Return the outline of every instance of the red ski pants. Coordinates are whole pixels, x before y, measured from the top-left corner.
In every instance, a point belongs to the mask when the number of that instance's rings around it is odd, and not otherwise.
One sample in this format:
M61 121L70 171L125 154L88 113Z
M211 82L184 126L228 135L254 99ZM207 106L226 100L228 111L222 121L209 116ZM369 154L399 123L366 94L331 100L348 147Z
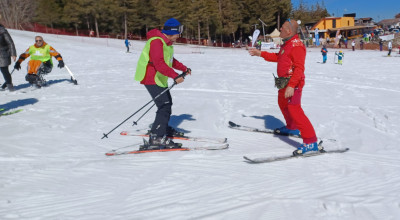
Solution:
M317 141L317 139L314 128L308 118L305 114L301 106L302 89L296 88L292 97L287 99L284 97L286 88L278 90L278 103L281 111L286 121L286 125L288 129L292 129L292 130L296 129L300 130L301 135L303 139L303 143L309 144Z

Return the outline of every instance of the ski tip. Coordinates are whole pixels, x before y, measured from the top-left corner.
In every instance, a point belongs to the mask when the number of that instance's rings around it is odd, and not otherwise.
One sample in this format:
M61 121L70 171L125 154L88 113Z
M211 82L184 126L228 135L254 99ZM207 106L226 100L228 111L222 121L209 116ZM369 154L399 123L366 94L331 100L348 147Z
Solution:
M234 127L239 127L237 124L231 121L227 122L229 123L229 126Z
M127 131L124 131L120 132L120 135L128 135L128 132Z
M245 158L244 162L252 164L256 164L257 162L252 159L247 157L248 156L243 156L244 160Z
M248 162L252 162L254 161L246 156L243 156L243 160L244 159Z

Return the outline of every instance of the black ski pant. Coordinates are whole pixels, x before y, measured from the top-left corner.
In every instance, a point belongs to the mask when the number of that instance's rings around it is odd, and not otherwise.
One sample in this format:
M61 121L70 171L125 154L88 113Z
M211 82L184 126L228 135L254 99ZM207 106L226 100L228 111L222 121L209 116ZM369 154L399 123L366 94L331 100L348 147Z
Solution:
M172 111L171 112L172 106L172 99L169 89L168 91L164 93L155 100L155 103L157 107L157 110L155 119L151 129L151 134L155 134L159 137L161 137L167 134L167 129L170 118ZM158 95L163 92L166 88L161 87L157 85L145 85L146 88L150 94L153 99Z
M8 68L8 66L4 67L0 67L0 71L2 72L4 79L7 85L8 84L12 84L12 78Z

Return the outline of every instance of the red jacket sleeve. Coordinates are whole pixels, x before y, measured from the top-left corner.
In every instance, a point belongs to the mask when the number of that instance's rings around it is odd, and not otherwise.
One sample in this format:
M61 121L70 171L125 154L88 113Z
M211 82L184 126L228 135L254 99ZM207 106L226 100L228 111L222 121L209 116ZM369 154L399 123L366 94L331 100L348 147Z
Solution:
M291 58L293 66L293 74L289 81L288 86L292 87L293 88L298 87L300 83L304 81L305 76L304 74L305 68L304 66L305 62L306 52L304 48L302 47L294 47L292 50L291 54Z
M187 69L187 67L174 58L173 61L173 65L171 66L175 69L182 71L186 71Z
M164 75L169 77L171 78L175 78L180 74L178 74L170 67L165 63L164 59L163 48L163 44L161 40L160 39L156 39L151 42L150 47L150 53L149 51L150 60L157 71L158 71Z
M266 61L273 62L277 62L278 60L278 53L271 53L264 51L262 51L260 56L264 58Z

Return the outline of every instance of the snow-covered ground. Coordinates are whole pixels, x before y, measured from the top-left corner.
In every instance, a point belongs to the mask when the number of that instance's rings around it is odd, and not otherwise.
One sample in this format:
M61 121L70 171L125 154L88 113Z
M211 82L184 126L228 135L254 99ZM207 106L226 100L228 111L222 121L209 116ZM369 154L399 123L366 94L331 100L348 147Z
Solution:
M32 89L24 79L27 60L22 65L22 70L13 72L13 78L17 91L12 93L6 91L0 92L0 108L23 109L21 113L0 117L0 219L206 219L400 219L400 150L399 146L400 118L400 56L384 57L387 52L345 50L344 65L333 64L334 49L329 50L327 64L320 64L322 57L318 49L307 49L306 68L306 85L303 93L302 104L319 137L337 140L324 142L325 149L350 148L349 152L342 154L332 154L257 165L245 163L242 156L261 157L290 154L302 140L230 129L227 125L230 120L245 125L261 128L273 128L283 125L283 118L277 105L277 90L274 86L272 74L276 72L276 64L266 62L261 58L249 56L245 49L200 48L202 53L190 46L180 45L175 46L175 57L193 70L193 75L172 89L174 105L170 124L193 136L226 137L230 146L228 150L155 153L109 157L104 155L107 151L142 142L141 138L118 135L124 130L146 129L154 118L155 109L151 110L135 127L131 126L137 115L110 134L108 139L100 138L150 100L148 93L134 78L136 63L145 42L132 41L133 53L125 53L123 40L94 39L41 34L47 42L60 52L80 85L71 84L67 70L55 68L46 78L50 86L40 89ZM36 33L10 30L19 54L33 44ZM183 142L190 147L193 143Z

